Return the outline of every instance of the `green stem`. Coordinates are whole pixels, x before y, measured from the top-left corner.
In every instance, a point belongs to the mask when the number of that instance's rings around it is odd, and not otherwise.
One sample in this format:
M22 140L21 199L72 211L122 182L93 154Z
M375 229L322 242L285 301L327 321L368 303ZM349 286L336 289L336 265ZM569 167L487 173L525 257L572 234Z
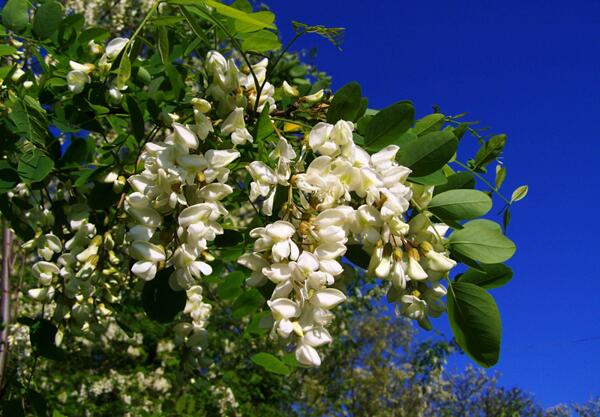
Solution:
M259 100L263 89L266 84L270 74L276 67L284 55L288 50L295 42L298 38L308 31L304 30L297 33L294 37L284 48L274 62L273 65L268 67L266 73L264 82L258 87L257 92L257 99L254 108L254 112L257 113L258 109Z
M474 175L483 182L497 195L503 200L505 201L507 205L511 206L512 202L505 197L500 193L496 187L495 187L490 183L481 175L472 169L472 168L465 164L457 160L453 161L453 162L465 169L466 169Z
M159 4L162 0L155 0L144 18L129 40L127 46L131 45L135 39L141 31L147 22L149 18L153 15L157 8Z

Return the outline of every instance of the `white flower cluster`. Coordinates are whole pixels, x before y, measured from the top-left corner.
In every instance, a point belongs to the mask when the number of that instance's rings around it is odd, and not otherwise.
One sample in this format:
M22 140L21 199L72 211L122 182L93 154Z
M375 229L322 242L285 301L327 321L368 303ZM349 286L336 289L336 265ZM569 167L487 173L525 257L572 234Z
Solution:
M273 333L296 342L296 356L301 365L318 366L322 361L315 348L332 341L326 327L333 317L329 310L345 300L345 295L333 287L336 277L344 271L339 259L347 252L347 245L359 245L372 256L368 273L392 282L391 298L399 303L401 313L427 326L429 315L437 316L445 307L440 300L447 290L438 282L456 263L447 257L441 237L445 231L442 226L433 226L425 215L417 214L407 224L406 219L413 191L405 182L411 170L394 162L398 147L391 145L371 155L353 142L353 123L341 120L334 125L321 122L314 126L307 138L308 146L318 155L303 172L290 177L290 171L275 170L260 162L252 162L248 168L254 180L251 186L251 199L256 201L262 196L272 200L273 186L291 183L292 188L298 188L300 206L289 212L290 221L277 221L264 227L252 230L250 235L256 239L253 252L242 256L239 262L253 271L248 281L248 285L261 286L269 280L276 284L269 305L274 318ZM294 156L288 151L286 161L288 167Z
M211 310L211 305L203 302L203 288L199 285L195 285L186 290L187 300L184 313L189 315L192 319L192 323L182 322L177 324L174 329L176 337L175 341L179 344L183 344L199 352L207 342L207 333L206 329Z
M179 244L169 262L176 268L170 281L174 288L188 289L203 275L211 274L211 267L199 259L207 244L224 231L217 221L222 216L227 215L227 211L219 201L232 192L232 188L226 184L229 174L228 165L239 157L239 152L233 149L217 150L212 149L203 153L191 153L197 150L199 139L193 129L174 122L172 132L163 143L147 143L141 157L145 169L139 174L131 176L128 180L134 192L128 195L125 201L125 209L137 224L129 229L128 238L131 243L129 254L138 261L132 266L132 272L141 279L152 280L156 274L158 265L166 261L166 253L157 231L162 225L164 216L183 208L178 216L177 240Z
M97 234L95 225L89 222L87 212L74 205L69 220L69 230L71 237L63 243L60 238L50 232L24 244L26 248L36 247L38 256L44 259L35 263L32 268L32 274L38 281L40 287L28 290L28 295L33 299L40 302L50 302L54 297L56 288L60 288L64 296L74 301L70 309L62 312L62 316L70 320L72 330L78 332L87 332L90 328L91 317L99 318L108 316L112 313L101 303L91 303L92 297L101 292L103 299L112 302L118 301L118 296L112 294L111 284L106 280L99 280L101 275L107 277L116 271L113 266L122 263L114 251L115 242L110 231L102 235ZM99 270L100 250L105 251L108 263L103 270Z
M233 58L227 59L217 51L211 51L207 54L205 68L212 81L206 92L219 103L218 113L224 115L241 108L248 107L252 109L256 106L260 113L267 104L270 109L274 109L275 102L273 97L275 92L275 87L266 80L268 63L266 58L241 72ZM244 139L239 131L232 140L245 142L249 135ZM238 115L232 116L239 121L239 109ZM257 92L262 85L259 98ZM244 126L238 127L234 129L243 129Z

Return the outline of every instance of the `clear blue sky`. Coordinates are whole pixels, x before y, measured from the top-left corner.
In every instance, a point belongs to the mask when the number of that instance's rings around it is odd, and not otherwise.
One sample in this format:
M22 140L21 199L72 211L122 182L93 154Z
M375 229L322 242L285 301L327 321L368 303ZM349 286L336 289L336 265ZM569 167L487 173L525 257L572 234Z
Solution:
M317 66L333 76L333 87L338 88L352 80L359 80L372 108L382 108L400 99L413 99L419 114L424 115L437 103L445 114L469 113L469 117L508 135L505 159L508 170L506 192L525 182L530 186L529 196L514 209L509 235L518 245L517 255L509 262L515 272L514 280L504 288L493 290L502 314L504 330L501 360L495 368L502 373L501 383L521 387L533 393L544 406L587 399L592 395L600 395L600 236L598 185L600 161L600 1L441 1L341 1L321 0L281 1L267 2L275 12L285 41L291 38L290 20L348 28L342 53L316 36L305 37L296 48L319 47ZM444 320L436 324L449 336L450 331ZM469 359L457 358L452 363L457 366L467 363Z

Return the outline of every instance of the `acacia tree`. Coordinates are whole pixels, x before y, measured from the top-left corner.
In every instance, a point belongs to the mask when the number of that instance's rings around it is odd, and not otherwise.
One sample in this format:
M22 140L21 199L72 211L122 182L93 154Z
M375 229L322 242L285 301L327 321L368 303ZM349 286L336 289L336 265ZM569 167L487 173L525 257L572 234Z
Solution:
M331 94L328 78L287 52L295 39L308 33L326 37L338 46L342 30L293 22L297 36L283 48L270 10L254 11L249 3L240 0L229 6L214 0L154 0L136 29L113 39L107 29L87 26L81 14L64 14L62 3L52 0L32 4L25 0L8 0L2 11L2 100L0 180L0 212L22 245L11 244L11 231L4 239L3 357L8 355L10 326L27 326L31 347L30 367L20 360L0 370L19 380L17 391L4 391L8 403L21 403L18 394L30 393L39 361L66 361L78 344L101 339L113 344L122 332L133 335L142 323L136 305L171 338L183 368L194 369L206 364L218 331L211 331L211 315L227 319L233 328L245 330L231 343L262 347L249 360L269 373L286 374L321 365L323 347L336 339L330 331L336 306L348 301L347 278L362 273L401 314L430 330L430 319L447 312L458 345L483 367L497 362L500 342L500 316L488 289L508 283L513 273L504 263L516 250L498 223L482 218L492 209L492 196L501 202L504 230L508 227L511 205L526 195L526 185L515 190L509 200L499 192L507 172L499 158L506 142L505 134L483 136L458 117L435 112L417 119L412 103L403 100L379 111L370 108L356 81ZM467 140L479 141L480 149L464 163L456 157L460 143ZM11 297L38 301L9 315ZM492 179L486 169L496 162ZM453 274L459 263L468 267Z

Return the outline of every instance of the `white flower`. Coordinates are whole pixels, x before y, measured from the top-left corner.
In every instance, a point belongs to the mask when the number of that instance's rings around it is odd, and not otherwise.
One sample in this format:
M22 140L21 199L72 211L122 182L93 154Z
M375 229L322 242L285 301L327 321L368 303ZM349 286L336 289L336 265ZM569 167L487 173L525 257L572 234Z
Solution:
M300 316L301 310L297 303L289 299L285 298L281 298L273 300L267 301L267 304L271 310L276 321L283 318L288 319L294 318Z
M342 302L346 300L346 296L340 291L334 288L327 288L317 292L312 296L310 300L313 305L326 309L330 309L334 307Z
M90 76L86 72L79 70L73 70L69 71L66 78L67 80L69 90L75 94L81 93L84 89L86 84L91 82Z
M198 139L195 134L187 127L179 123L173 122L173 139L174 143L178 144L186 148L191 149L196 149L199 144Z
M156 276L157 268L156 264L150 261L138 261L132 266L131 271L133 274L146 281L152 280Z
M204 172L207 182L213 182L215 179L219 182L223 183L227 181L229 174L229 170L227 166L236 159L240 157L240 153L234 149L218 150L210 149L204 155L209 165L208 167Z
M164 261L166 259L165 256L164 248L160 245L153 244L149 242L143 241L136 241L131 244L129 252L131 256L136 260L149 261L156 263Z
M446 272L450 270L455 267L457 263L453 260L445 256L444 254L434 251L430 244L426 242L421 244L421 248L424 254L428 261L426 266L433 271L440 272Z
M296 349L295 354L296 358L300 364L307 366L320 366L321 362L321 358L315 348L307 344L300 344Z
M424 301L413 295L403 295L401 298L401 310L402 314L409 318L420 321L426 319L427 309L427 303Z
M127 237L130 242L136 241L149 241L154 233L153 228L142 225L135 225L127 231Z
M55 291L54 287L50 286L50 287L35 288L27 291L27 294L33 299L39 302L49 301L53 298Z
M62 244L59 238L52 234L46 234L39 239L37 243L38 245L37 253L47 261L49 261L55 253L59 253L62 249Z
M323 89L320 90L310 95L306 96L303 97L302 100L309 103L314 103L320 101L323 97L324 93Z
M243 108L238 107L233 110L223 122L221 126L221 133L226 136L231 135L235 130L240 129L245 129L244 112Z
M53 278L59 274L59 269L56 264L44 261L40 261L33 265L32 270L32 275L39 280L40 284L46 286L51 285Z
M420 264L420 256L415 248L411 248L408 252L408 267L407 272L409 276L412 280L420 281L428 279L428 275Z
M299 255L299 250L297 245L291 238L295 233L295 228L291 223L284 221L278 221L268 225L264 228L255 228L250 232L250 236L255 238L260 237L255 242L255 251L259 252L263 252L267 250L271 250L272 256L275 262L280 262L288 257L292 260L296 260Z
M128 43L130 39L118 37L113 39L106 45L105 52L105 56L110 60L114 60Z

